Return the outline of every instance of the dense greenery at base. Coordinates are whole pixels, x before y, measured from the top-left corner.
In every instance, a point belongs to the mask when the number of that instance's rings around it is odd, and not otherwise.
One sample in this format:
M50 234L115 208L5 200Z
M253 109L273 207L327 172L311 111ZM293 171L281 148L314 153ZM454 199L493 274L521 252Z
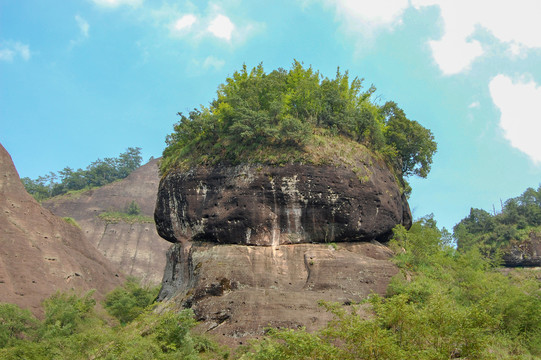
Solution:
M181 120L174 127L174 132L167 137L161 167L162 174L173 168L185 169L194 166L222 162L234 164L244 162L279 164L295 162L313 162L322 137L333 138L348 144L360 144L383 157L400 176L418 175L425 178L429 172L436 146L432 133L415 121L409 120L395 102L387 102L381 106L371 99L376 88L362 89L362 79L350 79L348 72L343 73L338 69L335 79L323 78L318 72L295 61L290 71L279 69L266 74L261 64L249 72L245 66L219 87L217 97L208 107L202 106L186 115L179 113ZM323 159L332 162L336 159Z
M141 166L141 148L137 147L133 148L130 147L116 158L111 158L99 159L91 163L85 170L79 169L77 170L67 167L57 173L51 172L47 175L39 177L33 180L27 177L21 179L26 189L36 200L40 201L72 191L102 186L117 180L125 178L132 172Z
M311 334L303 330L271 330L264 340L256 342L247 348L240 359L449 359L453 358L474 359L532 359L541 357L541 285L533 272L526 270L517 270L506 276L475 248L462 253L450 246L451 236L445 231L440 231L431 216L416 222L408 232L400 226L396 229L392 246L398 254L394 259L401 271L390 284L387 297L372 296L365 304L355 305L348 309L338 304L323 304L336 318L319 332Z
M515 241L520 242L528 239L531 232L541 233L541 186L536 190L529 188L521 195L515 198L509 199L502 204L502 208L500 213L491 214L485 210L472 208L469 215L459 222L454 228L454 236L457 240L457 247L460 249L468 249L474 246L480 247L483 252L487 254L493 254L511 242Z
M74 293L57 293L43 303L45 314L43 321L38 320L28 311L11 304L0 304L0 359L11 360L25 359L29 360L62 359L70 360L83 359L131 360L136 359L222 359L227 355L218 346L208 339L190 332L195 324L192 310L173 312L166 309L159 312L152 311L157 289L141 287L135 280L130 279L125 285L108 294L104 303L105 310L119 320L121 325L117 324L97 307L91 292L80 297Z
M475 247L463 252L451 246L451 235L438 229L432 217L426 217L414 223L409 232L399 225L390 245L397 254L394 259L400 270L389 285L387 297L372 296L361 304L346 305L329 303L322 304L335 318L318 332L309 333L302 329L269 329L265 337L233 352L221 349L207 338L191 331L195 323L191 310L173 312L166 309L153 311L157 289L144 288L132 279L106 296L103 305L107 313L114 317L118 324L96 307L91 293L81 296L70 293L59 293L44 302L45 316L43 321L36 320L30 313L10 304L0 304L0 359L202 359L236 358L243 359L403 359L532 359L541 357L541 283L536 269L516 269L507 273L497 267L497 262L486 257Z

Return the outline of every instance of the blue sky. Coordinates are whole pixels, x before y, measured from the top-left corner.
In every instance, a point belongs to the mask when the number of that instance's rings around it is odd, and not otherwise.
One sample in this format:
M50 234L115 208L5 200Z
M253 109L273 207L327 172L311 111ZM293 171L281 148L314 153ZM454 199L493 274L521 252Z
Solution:
M34 178L66 167L83 168L98 158L113 157L133 146L142 147L144 159L161 156L165 138L178 118L176 114L207 104L214 98L217 86L245 63L250 68L262 62L267 72L279 67L289 68L294 58L312 66L326 76L333 77L338 66L361 78L366 86L375 85L380 101L395 100L408 116L432 130L439 145L428 179L411 178L413 193L409 202L416 218L433 212L439 224L450 228L469 213L470 207L499 210L501 200L519 195L528 187L537 188L541 182L541 45L540 1L536 0L495 1L475 0L297 0L281 1L241 0L207 1L139 0L0 0L0 141L10 153L21 176Z

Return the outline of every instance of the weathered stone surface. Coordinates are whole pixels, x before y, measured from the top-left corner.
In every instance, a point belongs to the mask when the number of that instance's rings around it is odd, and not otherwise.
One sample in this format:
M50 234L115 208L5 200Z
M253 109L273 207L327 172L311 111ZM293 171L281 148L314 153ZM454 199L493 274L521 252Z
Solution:
M41 302L58 290L65 291L71 289L82 291L96 289L98 298L122 283L123 277L117 268L112 264L87 241L79 228L66 222L38 204L24 189L10 156L0 144L0 302L13 303L30 310L38 316L42 314Z
M361 178L353 171L345 167L304 165L289 165L278 167L250 165L234 166L199 167L185 172L172 172L165 176L160 183L155 213L155 219L159 235L172 243L193 240L202 240L219 243L258 245L272 245L300 243L315 243L353 241L387 240L395 224L403 224L407 227L411 226L411 215L406 199L401 195L394 178L385 165L374 160L366 172L370 175Z
M157 284L161 281L165 264L165 254L169 245L158 236L154 223L138 223L130 224L122 222L116 223L107 223L96 216L105 211L123 211L134 200L141 209L141 215L153 216L160 176L158 172L157 160L152 160L130 174L127 178L75 196L69 196L57 197L43 202L43 206L60 216L74 218L81 227L85 235L103 255L117 265L123 273L141 278L146 283Z
M515 241L503 248L503 253L502 258L506 267L541 267L541 236L535 232L531 232L527 240L520 242Z
M267 326L296 328L303 325L310 331L320 328L333 317L317 304L320 300L338 302L345 304L359 301L372 293L384 294L391 277L399 271L389 260L391 253L387 247L374 243L300 244L273 247L234 245L222 245L198 241L176 244L167 252L168 261L159 298L169 306L191 307L200 321L203 330L215 335L223 342L232 345L262 334Z

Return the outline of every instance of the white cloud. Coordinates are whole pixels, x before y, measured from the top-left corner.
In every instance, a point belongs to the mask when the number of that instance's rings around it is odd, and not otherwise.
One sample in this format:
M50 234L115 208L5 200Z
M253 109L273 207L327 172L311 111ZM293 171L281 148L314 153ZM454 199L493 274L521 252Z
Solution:
M541 39L538 35L541 31L541 22L537 19L541 13L541 0L523 0L505 1L483 0L412 0L412 5L417 8L428 6L439 6L444 27L444 34L441 39L430 42L434 58L443 73L447 75L456 74L467 70L474 60L484 53L480 42L471 39L477 27L484 28L500 41L508 44L509 52L515 55L530 48L541 47Z
M90 27L88 23L85 19L78 15L76 15L75 18L76 21L83 37L85 37L85 38L89 36L89 29Z
M365 40L373 37L374 33L382 29L392 29L402 22L404 11L412 6L417 9L430 6L437 6L440 10L443 26L443 36L439 39L435 39L429 42L434 59L444 74L449 75L456 74L468 70L474 61L485 53L483 47L491 46L473 38L477 29L481 28L487 30L498 40L506 44L508 48L508 55L516 57L533 48L541 48L541 22L538 17L541 12L541 0L515 0L511 1L497 0L389 0L382 1L364 0L310 0L322 2L334 9L337 17L344 24L346 31L363 34ZM298 0L302 6L306 7L309 0Z
M207 30L211 33L216 37L229 41L231 40L232 34L235 29L235 26L227 16L219 14L212 20L207 28Z
M384 28L389 28L401 23L401 18L404 11L409 5L409 0L390 0L384 1L362 0L324 0L327 5L334 7L338 18L344 21L348 31L358 31L370 37L377 30Z
M122 5L138 6L142 4L143 0L92 0L93 2L99 6L110 8L115 8Z
M7 42L3 42L0 46L0 61L6 61L11 62L18 57L22 58L23 60L28 61L31 56L31 52L29 46L19 42L15 42L9 41Z
M189 31L193 24L196 23L197 19L196 15L191 14L187 14L179 18L173 23L172 27L174 31L179 32L184 32Z
M511 145L528 155L534 162L541 163L541 141L539 141L539 134L541 134L541 109L538 104L541 104L541 88L533 81L520 80L515 82L510 78L501 74L491 80L489 87L491 96L494 103L501 111L500 126L504 132L505 137L510 141Z

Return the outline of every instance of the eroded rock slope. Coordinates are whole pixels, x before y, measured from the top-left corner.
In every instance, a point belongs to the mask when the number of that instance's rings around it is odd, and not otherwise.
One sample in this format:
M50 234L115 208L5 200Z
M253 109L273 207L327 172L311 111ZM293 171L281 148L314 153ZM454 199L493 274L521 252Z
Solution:
M58 290L76 289L81 292L96 288L98 298L122 283L123 278L118 269L112 264L86 240L81 230L56 216L36 202L25 190L10 156L0 144L0 302L13 303L30 310L37 315L42 314L41 302Z
M166 260L165 254L169 245L158 236L153 221L133 224L123 222L111 223L98 218L99 214L108 211L124 211L133 200L139 205L142 215L152 218L154 210L158 185L160 179L157 166L157 160L153 160L134 171L125 179L80 194L76 196L62 196L45 201L43 205L59 216L66 216L74 218L81 227L85 235L99 251L120 268L123 273L141 278L147 283L158 284L162 279Z

